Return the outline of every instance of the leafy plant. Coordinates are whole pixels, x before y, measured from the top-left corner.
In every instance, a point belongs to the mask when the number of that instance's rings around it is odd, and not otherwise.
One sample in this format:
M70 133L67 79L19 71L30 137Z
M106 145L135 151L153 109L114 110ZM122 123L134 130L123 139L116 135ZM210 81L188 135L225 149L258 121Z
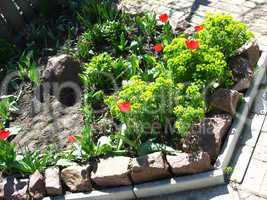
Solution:
M78 141L80 146L76 146L79 151L80 148L81 152L81 155L83 159L88 160L89 158L107 154L108 153L113 151L113 147L111 143L111 138L109 137L104 136L100 138L97 142L94 142L93 133L91 128L92 120L93 122L92 115L92 110L91 106L87 105L89 106L84 106L83 111L85 119L85 124L81 134L81 136L77 136Z
M219 13L213 14L209 13L206 17L202 25L203 25L205 30L198 32L197 36L201 41L201 43L205 44L212 48L216 48L223 52L227 60L228 59L235 54L236 50L252 38L253 34L249 31L247 26L243 23L239 21L228 15L224 15Z
M194 84L187 86L181 83L180 82L177 86L178 96L178 100L179 104L174 108L174 113L176 117L176 121L175 124L177 129L179 133L182 137L185 137L189 129L193 123L199 122L204 118L205 114L205 99L200 87Z
M212 82L222 83L228 80L225 78L227 73L230 73L227 69L227 65L223 54L215 48L211 48L201 43L199 48L195 50L189 49L186 45L187 39L182 37L178 37L173 40L171 44L165 47L164 52L164 57L167 62L167 69L171 71L173 80L177 83L182 82L195 82L200 85L207 85Z
M17 106L16 108L17 100L18 100L15 96L11 95L7 96L1 96L0 99L0 125L3 126L9 120L10 112L14 112L17 111Z
M157 22L155 13L148 13L142 16L137 16L135 17L135 21L139 28L140 28L141 34L147 36L147 37L151 37L155 36L156 31L157 27Z
M116 59L115 59L108 54L107 53L103 53L101 54L92 58L90 63L86 63L84 66L84 72L81 74L81 78L84 84L88 88L102 90L113 90L117 88L124 77L126 79L133 75L138 73L138 66L136 63L137 61L132 58L132 62L130 63L120 58Z
M117 52L121 52L125 51L127 42L126 38L126 34L124 26L118 21L112 21L108 20L102 24L96 24L91 28L84 32L79 39L77 45L79 52L79 56L84 59L87 60L92 57L94 51L98 51L102 52L106 46L111 46L116 49Z
M31 174L38 170L38 171L43 172L47 167L52 165L56 163L57 159L56 158L56 153L50 148L47 149L49 150L45 150L42 152L38 150L30 151L30 150L26 148L22 151L22 155L18 156L17 160L18 162L19 171L27 174Z
M0 138L0 171L2 171L6 173L11 173L17 171L18 167L18 164L16 160L16 156L15 145L14 143L10 143L6 140L1 140Z
M25 80L25 77L27 77L30 81L36 85L39 85L40 83L39 74L36 63L35 62L33 58L33 52L31 51L27 53L25 52L23 52L19 60L18 67L19 71L19 75L21 79L21 80Z
M126 124L127 130L125 134L127 140L124 139L131 147L133 151L137 152L136 151L141 144L146 141L149 134L156 131L154 125L157 124L160 130L164 130L165 126L173 117L173 109L176 104L176 90L175 86L171 80L165 77L159 77L153 82L149 84L134 76L130 80L127 84L124 85L122 89L112 96L108 97L105 101L109 107L112 115L123 123ZM126 105L130 108L125 109ZM135 145L130 145L130 142Z
M112 1L110 0L94 0L90 1L86 0L81 0L77 8L77 10L76 15L77 19L83 27L88 28L92 26L92 24L98 23L100 24L105 22L108 20L114 20L119 18L121 14L114 6Z

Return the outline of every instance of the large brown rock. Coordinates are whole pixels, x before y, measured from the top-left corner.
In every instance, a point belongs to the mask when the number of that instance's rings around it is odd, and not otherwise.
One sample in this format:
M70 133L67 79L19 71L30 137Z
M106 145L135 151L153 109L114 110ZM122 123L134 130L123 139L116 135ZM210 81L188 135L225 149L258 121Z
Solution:
M105 187L124 186L131 185L131 182L129 178L129 169L130 159L131 158L127 157L117 156L119 157L111 157L107 159L100 159L100 161L97 165L97 169L92 172L92 176L91 177L92 181L96 183L99 186Z
M45 187L45 180L43 175L38 171L35 172L35 173L30 176L29 187L29 193L32 198L37 200L41 199L45 196L46 192Z
M9 200L26 200L29 198L28 195L27 190L28 192L28 181L30 180L26 179L20 180L13 176L7 176L0 184L0 199Z
M62 195L63 194L61 181L60 178L60 171L58 167L50 167L45 170L45 186L47 194L51 196L60 195Z
M199 150L206 152L210 155L211 160L213 163L216 159L220 151L223 140L227 132L231 125L232 119L231 115L225 114L221 114L206 118L201 122L202 123L196 124L190 129L189 133L184 142L183 147L185 151L190 153Z
M134 183L138 183L143 182L154 180L168 177L170 176L169 167L166 161L164 160L163 155L161 152L158 152L154 153L139 157L131 160L130 169L131 167L131 177Z
M51 57L48 61L48 63L46 67L43 72L42 77L44 81L51 82L55 82L60 84L68 81L76 83L80 83L79 73L81 72L80 63L72 57L71 56L66 54L62 54L62 55Z
M81 166L76 165L65 168L61 172L61 177L65 185L69 188L71 192L90 192L92 189L91 181L90 179L90 175L91 171L89 166Z
M231 115L235 115L237 106L239 101L241 97L241 94L238 92L239 91L220 88L216 91L215 92L212 96L209 103L210 103L210 105L216 108L231 114Z
M248 59L239 55L232 58L231 59L229 63L229 66L232 71L233 76L233 80L235 84L233 88L235 90L240 91L244 91L244 90L249 88L251 84L253 77L253 68Z
M211 165L210 157L208 153L204 152L200 152L198 153L191 154L185 153L179 153L175 155L167 155L166 158L171 168L172 173L177 176L182 175L192 174L209 170Z
M258 45L256 41L254 40L252 41L250 41L245 44L240 48L237 51L237 55L239 55L243 57L248 59L251 66L252 66L256 65L260 57L260 50Z

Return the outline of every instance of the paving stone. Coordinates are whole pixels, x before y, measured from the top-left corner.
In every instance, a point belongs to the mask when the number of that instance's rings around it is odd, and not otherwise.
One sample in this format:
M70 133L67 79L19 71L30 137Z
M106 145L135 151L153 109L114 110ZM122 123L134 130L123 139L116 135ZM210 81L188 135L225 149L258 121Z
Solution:
M267 134L267 117L266 117L263 124L261 131L262 132L266 132Z
M236 152L232 162L231 165L234 169L232 174L230 178L230 180L238 183L241 183L245 175L250 159L252 155L253 148L249 146L243 145L244 146L240 146L234 151Z
M258 144L257 145L255 149L253 154L253 158L264 162L267 162L267 146L263 146Z
M261 115L255 114L247 118L247 119L243 132L240 138L241 144L243 145L247 145L253 147L255 146L259 136L262 125L263 125L264 119L265 118L264 115Z
M252 107L252 112L259 114L262 114L263 115L267 113L267 100L266 89L267 89L265 86L264 88L260 88L260 89L256 98L254 102L253 109Z
M239 189L235 189L233 193L234 195L234 196L233 200L263 200L265 199L259 196L256 196L256 195L244 190Z
M257 194L259 194L261 186L261 184L264 180L264 174L266 173L267 169L267 163L255 159L251 159L251 161L250 163L243 182L241 186L242 188Z
M262 196L266 198L267 198L267 170L264 175L263 182L261 184L260 189L260 193L259 191L260 196Z
M261 130L260 136L257 143L257 147L258 145L263 146L267 146L267 133L262 131Z

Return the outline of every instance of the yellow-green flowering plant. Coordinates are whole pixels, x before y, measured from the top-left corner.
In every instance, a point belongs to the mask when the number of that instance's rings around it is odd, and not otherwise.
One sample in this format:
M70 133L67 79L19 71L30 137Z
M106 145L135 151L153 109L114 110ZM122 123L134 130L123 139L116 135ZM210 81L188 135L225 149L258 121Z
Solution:
M248 29L247 25L239 21L234 19L231 15L224 15L219 13L213 14L211 13L206 16L204 21L202 24L203 29L197 32L196 36L202 43L207 45L212 48L216 48L221 51L225 55L226 59L228 59L235 54L236 50L239 48L253 37L253 35Z

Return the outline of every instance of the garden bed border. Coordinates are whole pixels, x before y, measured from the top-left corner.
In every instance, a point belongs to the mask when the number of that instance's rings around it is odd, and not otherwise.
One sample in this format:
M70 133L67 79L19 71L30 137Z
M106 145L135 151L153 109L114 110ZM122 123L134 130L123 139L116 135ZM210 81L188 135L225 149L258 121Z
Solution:
M215 163L213 170L192 175L177 177L144 183L133 186L112 188L99 191L93 191L90 193L80 193L68 194L64 196L52 197L47 197L42 200L114 200L133 199L166 194L183 191L203 188L218 185L225 183L224 174L224 170L229 164L239 138L243 129L250 110L258 91L260 85L266 75L267 61L267 47L260 47L263 51L257 65L256 72L251 86L246 93L244 97L244 103L239 108L234 121L230 129L221 151Z

